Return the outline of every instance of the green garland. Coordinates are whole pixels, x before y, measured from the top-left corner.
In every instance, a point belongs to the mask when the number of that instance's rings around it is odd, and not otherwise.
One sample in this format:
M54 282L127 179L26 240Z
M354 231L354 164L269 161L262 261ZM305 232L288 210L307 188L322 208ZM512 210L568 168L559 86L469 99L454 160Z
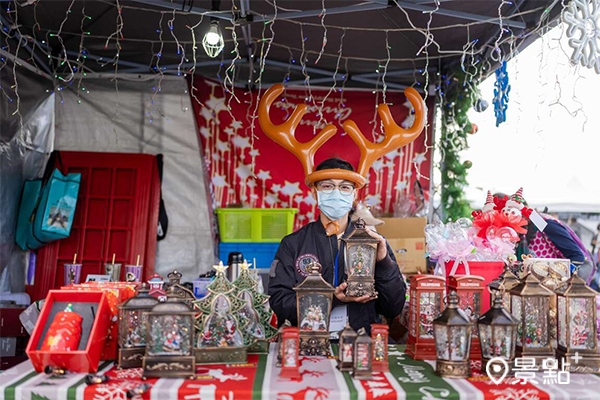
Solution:
M467 135L473 133L473 125L467 116L467 112L473 105L478 93L477 87L479 82L470 79L478 76L476 69L468 74L460 68L446 76L442 74L441 113L441 160L440 164L441 178L441 202L442 218L443 222L454 221L462 217L469 217L471 213L471 207L465 196L465 189L467 185L467 174L472 165L470 161L461 162L459 153L468 147Z

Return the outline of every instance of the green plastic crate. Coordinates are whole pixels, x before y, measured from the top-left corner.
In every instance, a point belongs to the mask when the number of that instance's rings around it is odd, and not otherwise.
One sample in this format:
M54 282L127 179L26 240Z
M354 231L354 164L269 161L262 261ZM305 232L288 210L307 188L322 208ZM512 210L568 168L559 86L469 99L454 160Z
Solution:
M294 225L295 215L299 210L295 208L277 208L273 209L251 208L216 208L221 242L278 242L285 236L292 233Z

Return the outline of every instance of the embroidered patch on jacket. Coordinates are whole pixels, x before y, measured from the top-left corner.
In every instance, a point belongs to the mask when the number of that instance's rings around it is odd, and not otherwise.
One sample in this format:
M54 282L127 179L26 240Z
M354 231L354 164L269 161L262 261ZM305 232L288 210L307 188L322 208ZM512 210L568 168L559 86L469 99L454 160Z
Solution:
M317 257L313 254L303 254L298 257L295 262L295 266L298 273L305 277L308 276L307 268L310 263L315 262L319 262Z

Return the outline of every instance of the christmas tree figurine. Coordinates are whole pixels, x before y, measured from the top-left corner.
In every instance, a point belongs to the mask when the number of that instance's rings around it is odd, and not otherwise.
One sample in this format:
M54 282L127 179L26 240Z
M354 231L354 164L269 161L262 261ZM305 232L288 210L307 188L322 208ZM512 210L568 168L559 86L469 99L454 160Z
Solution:
M246 260L240 265L240 274L233 284L235 287L234 292L239 299L243 300L245 304L239 311L237 315L244 332L245 341L245 345L249 347L247 352L254 353L268 353L269 345L269 341L277 335L277 330L269 324L274 314L268 304L269 296L260 293L257 288L258 284L257 280L253 277L249 269L250 265Z
M215 363L243 363L247 361L247 352L244 346L244 332L245 325L235 317L246 304L245 301L236 296L236 288L227 278L225 274L226 266L221 263L212 267L217 271L214 280L207 286L208 294L202 299L195 302L201 313L196 323L197 337L196 363L210 364Z

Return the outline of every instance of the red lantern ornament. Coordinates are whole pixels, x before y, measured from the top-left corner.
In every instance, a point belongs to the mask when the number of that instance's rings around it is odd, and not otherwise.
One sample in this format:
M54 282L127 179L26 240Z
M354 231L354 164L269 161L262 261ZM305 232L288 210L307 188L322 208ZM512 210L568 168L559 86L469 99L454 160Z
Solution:
M373 349L372 364L372 370L379 372L389 372L388 353L388 344L389 326L382 324L371 324L371 336Z
M406 352L411 358L419 360L436 360L436 351L433 330L433 320L439 316L443 309L443 301L446 285L446 281L444 277L432 275L412 275L410 279L409 322L409 335L406 350Z
M473 123L471 123L471 129L470 134L474 134L478 132L478 128L477 124Z
M72 310L72 304L69 303L64 311L57 313L47 332L46 337L43 342L40 351L77 351L81 337L81 325L83 317Z
M480 342L477 327L477 323L482 311L481 306L484 287L484 278L480 276L470 275L456 275L448 277L448 291L455 291L459 299L459 308L463 310L470 319L473 324L471 338L470 359L481 359L481 353Z
M282 332L281 347L281 353L282 359L281 366L280 377L291 379L300 379L301 377L299 370L300 365L299 358L299 328L295 327L285 327Z

